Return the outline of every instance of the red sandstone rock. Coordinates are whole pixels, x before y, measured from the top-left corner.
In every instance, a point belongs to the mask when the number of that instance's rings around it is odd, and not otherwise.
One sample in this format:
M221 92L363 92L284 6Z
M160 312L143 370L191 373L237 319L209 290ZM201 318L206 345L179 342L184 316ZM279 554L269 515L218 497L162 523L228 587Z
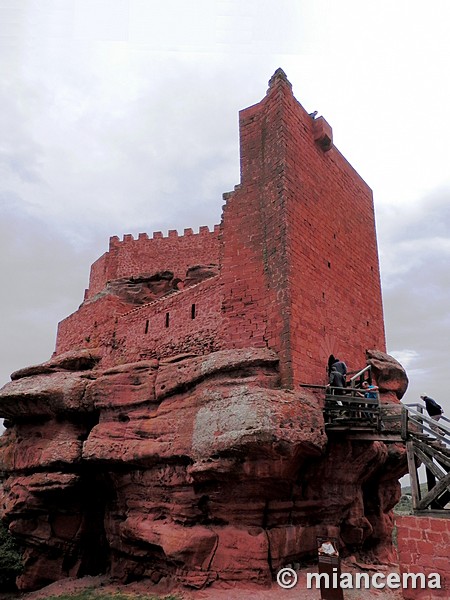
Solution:
M61 370L74 371L90 370L98 363L103 353L97 349L87 349L83 350L70 351L56 356L50 360L41 364L24 368L16 371L11 374L11 380L15 380L26 377L42 374L46 374Z
M387 515L396 499L397 480L380 487L380 478L387 472L402 473L403 454L390 453L384 444L327 441L321 410L313 393L279 389L278 360L272 352L260 349L220 352L202 357L181 357L173 363L152 361L119 366L92 372L54 372L18 380L4 387L0 397L9 415L20 396L22 417L32 405L31 422L19 422L2 436L0 459L10 474L3 486L3 513L11 523L10 528L27 548L25 573L19 580L20 589L32 589L59 577L95 572L100 566L110 562L112 575L124 579L147 576L158 582L163 576L196 588L218 580L269 583L274 567L315 554L315 536L340 532L341 542L353 548L371 542L380 548L387 546L392 524ZM92 529L100 540L95 546L85 545ZM66 386L70 393L55 392L56 383ZM162 399L156 398L163 381L166 385ZM74 472L58 472L64 464ZM45 417L39 426L32 419ZM350 463L351 469L337 467ZM92 419L98 410L97 425Z
M2 416L9 418L24 416L32 417L45 416L53 416L66 413L73 413L71 414L90 412L94 409L92 405L86 398L85 393L89 379L85 372L53 372L51 373L25 377L6 384L0 391L0 401Z
M408 384L408 379L405 371L399 362L391 356L384 353L378 350L366 350L367 362L371 367L374 376L380 391L384 393L385 397L389 394L391 401L400 401L406 391Z

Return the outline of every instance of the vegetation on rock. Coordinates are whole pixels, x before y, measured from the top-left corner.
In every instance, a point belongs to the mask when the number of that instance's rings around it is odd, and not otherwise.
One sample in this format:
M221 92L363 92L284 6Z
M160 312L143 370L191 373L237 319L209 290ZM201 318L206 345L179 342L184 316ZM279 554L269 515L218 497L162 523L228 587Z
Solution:
M15 580L22 570L22 558L18 547L8 530L0 521L0 590L5 591L15 590Z

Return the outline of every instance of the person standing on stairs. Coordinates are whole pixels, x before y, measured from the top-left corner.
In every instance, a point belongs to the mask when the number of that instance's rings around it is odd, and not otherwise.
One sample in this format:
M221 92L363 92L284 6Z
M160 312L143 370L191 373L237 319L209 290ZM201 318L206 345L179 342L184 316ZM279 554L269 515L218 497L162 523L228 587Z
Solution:
M421 395L420 397L425 403L425 407L427 412L431 419L438 422L440 418L444 411L440 405L432 398L426 395ZM431 429L437 433L441 433L437 425L431 425Z

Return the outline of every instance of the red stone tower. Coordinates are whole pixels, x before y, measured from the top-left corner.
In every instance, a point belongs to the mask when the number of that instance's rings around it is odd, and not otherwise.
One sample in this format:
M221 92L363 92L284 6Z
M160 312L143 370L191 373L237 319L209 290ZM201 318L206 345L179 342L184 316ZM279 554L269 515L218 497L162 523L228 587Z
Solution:
M171 230L167 238L158 233L151 239L144 233L135 240L127 234L122 241L112 237L109 251L94 263L85 301L78 311L59 324L56 353L88 347L100 347L104 356L104 364L171 356L180 353L206 354L216 350L251 347L269 347L278 353L283 386L290 387L303 383L323 383L328 356L332 353L346 361L350 368L357 369L365 366L365 348L385 349L383 317L372 192L333 145L331 128L322 117L316 119L308 114L293 96L291 86L281 68L271 78L266 96L261 102L242 111L240 117L241 182L232 193L226 194L222 223L211 232L204 227L197 235L186 229L183 237ZM137 302L137 295L123 292L144 281L160 291ZM192 272L204 275L193 279Z
M328 356L333 353L357 369L365 364L365 348L385 349L384 327L373 203L371 190L332 144L331 129L323 118L313 119L295 99L285 73L280 68L270 80L267 95L261 102L240 113L241 185L228 197L223 220L223 277L226 284L225 302L230 341L238 346L251 345L255 330L242 323L241 303L257 299L264 341L279 353L284 383L288 385L322 380Z

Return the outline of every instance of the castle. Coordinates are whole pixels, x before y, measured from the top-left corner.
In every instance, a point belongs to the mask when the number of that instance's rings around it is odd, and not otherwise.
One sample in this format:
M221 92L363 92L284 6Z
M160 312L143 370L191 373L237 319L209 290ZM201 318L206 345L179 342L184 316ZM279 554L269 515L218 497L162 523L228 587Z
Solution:
M368 439L327 435L323 412L327 362L331 353L345 360L356 371L370 361L383 403L397 404L406 389L407 377L399 364L386 359L379 271L372 192L332 143L332 130L323 117L308 114L296 99L282 69L272 75L265 99L240 113L241 182L226 196L221 223L210 230L144 234L111 238L109 250L92 265L88 290L79 309L59 324L55 353L48 362L16 371L0 392L0 417L5 418L6 431L0 438L0 515L24 549L24 570L16 582L20 590L32 590L66 577L106 574L125 581L143 578L199 588L216 583L252 583L270 585L282 565L317 556L317 536L338 537L342 553L363 553L390 558L392 551L393 509L400 496L399 478L407 471L404 446Z
M383 317L372 191L333 145L331 128L323 117L310 116L293 96L291 86L282 70L278 69L271 79L264 100L240 112L241 181L233 192L224 194L225 202L221 223L211 231L201 226L198 234L187 228L182 236L172 229L166 238L158 231L150 239L147 234L111 238L109 250L92 265L89 286L80 309L59 324L55 355L74 349L102 348L104 365L189 353L199 355L233 348L268 347L278 354L283 387L291 388L301 383L323 383L328 356L335 353L357 369L364 365L366 348L385 349Z

